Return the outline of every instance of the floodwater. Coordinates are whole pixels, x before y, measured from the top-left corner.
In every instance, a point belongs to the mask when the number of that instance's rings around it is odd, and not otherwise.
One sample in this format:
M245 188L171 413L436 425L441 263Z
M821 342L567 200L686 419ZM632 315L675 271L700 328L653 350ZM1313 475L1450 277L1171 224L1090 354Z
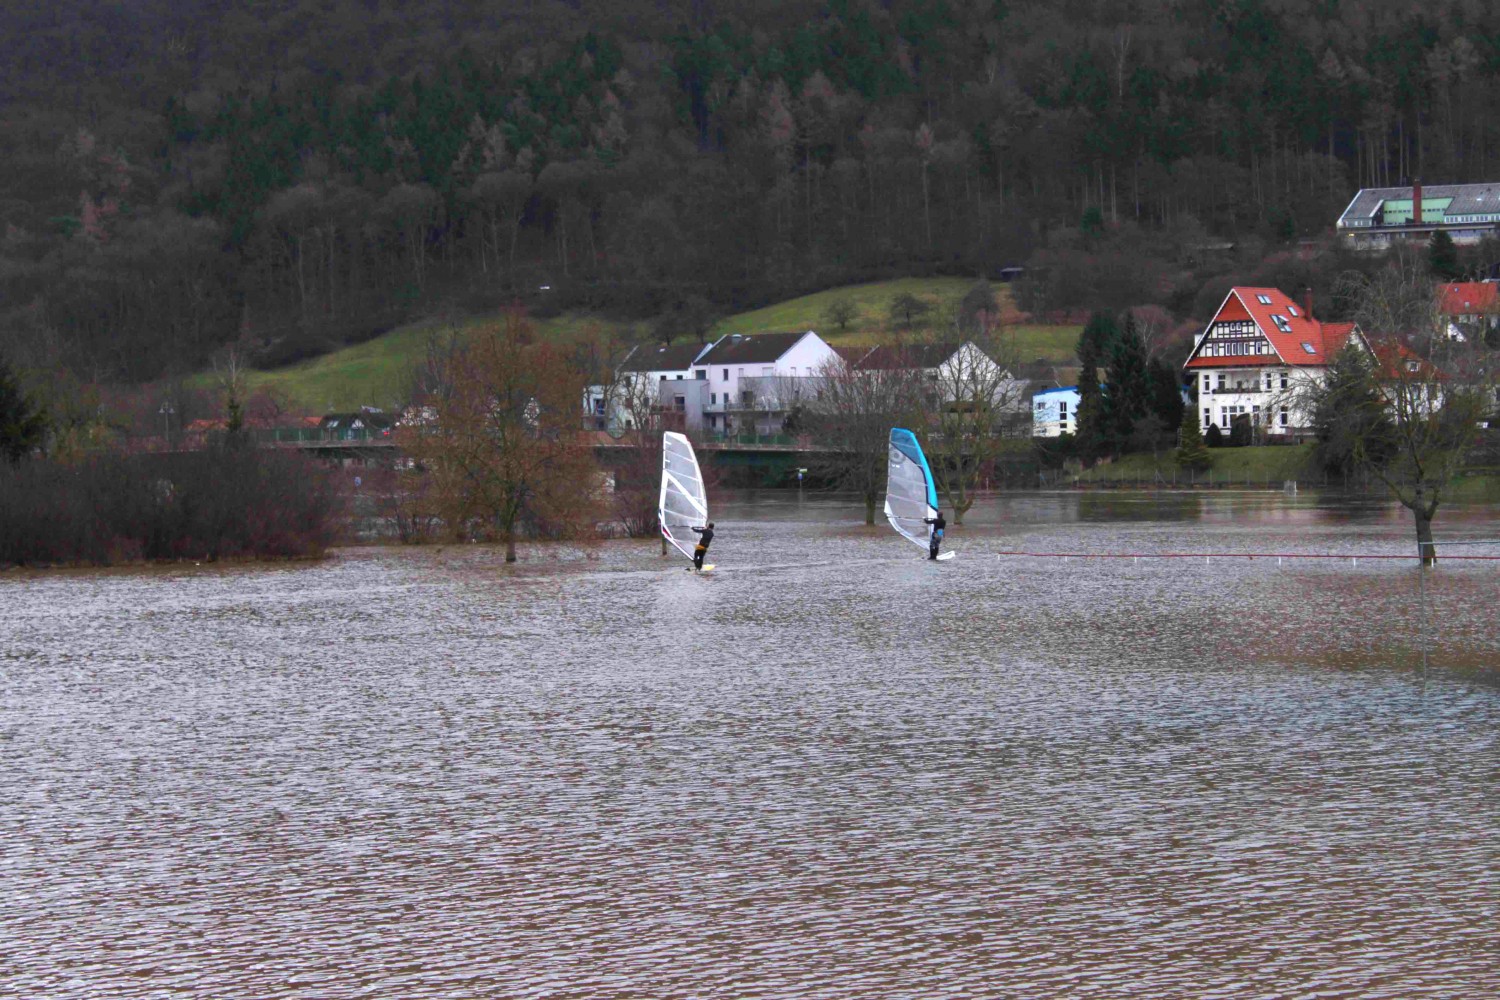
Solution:
M950 538L959 558L938 565L843 501L760 494L719 505L714 575L698 579L646 541L529 550L510 568L494 548L351 549L313 565L0 576L0 997L469 998L1492 998L1500 988L1500 562L1444 562L1425 584L1409 563L1369 558L1412 551L1410 522L1392 507L1276 495L1031 495L985 503ZM1500 511L1451 508L1439 520L1439 539L1484 541L1444 552L1500 555ZM1194 554L1173 560L999 555L1015 552Z

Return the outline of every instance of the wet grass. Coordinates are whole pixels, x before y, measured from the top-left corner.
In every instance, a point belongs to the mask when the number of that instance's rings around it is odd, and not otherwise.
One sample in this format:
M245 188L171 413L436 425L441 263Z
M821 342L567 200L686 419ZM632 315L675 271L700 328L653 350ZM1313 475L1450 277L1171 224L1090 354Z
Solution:
M1288 480L1306 479L1310 475L1308 467L1314 445L1310 444L1294 445L1274 445L1211 449L1212 469L1192 474L1177 465L1172 449L1164 449L1159 454L1139 453L1126 455L1106 464L1100 464L1079 474L1078 482L1097 484L1127 484L1161 482L1183 485L1241 483L1278 485Z

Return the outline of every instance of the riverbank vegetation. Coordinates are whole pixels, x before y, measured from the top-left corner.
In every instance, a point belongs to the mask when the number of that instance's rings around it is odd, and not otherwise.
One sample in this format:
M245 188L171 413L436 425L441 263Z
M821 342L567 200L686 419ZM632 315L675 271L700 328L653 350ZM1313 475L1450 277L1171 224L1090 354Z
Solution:
M0 565L53 566L106 566L148 561L315 558L323 555L342 525L340 498L328 474L316 463L294 454L260 450L230 440L221 440L202 451L170 454L96 454L72 462L36 457L0 464Z

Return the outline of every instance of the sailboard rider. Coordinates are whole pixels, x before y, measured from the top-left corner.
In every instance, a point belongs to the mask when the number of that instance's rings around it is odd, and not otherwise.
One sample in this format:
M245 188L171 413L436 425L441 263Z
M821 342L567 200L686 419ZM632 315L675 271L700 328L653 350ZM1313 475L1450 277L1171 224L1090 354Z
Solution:
M941 510L936 510L934 518L924 518L923 523L933 526L929 543L929 560L936 560L945 534L946 522Z
M700 536L694 550L693 558L694 568L701 571L706 553L714 537L714 523L709 521L705 527L692 527L691 530Z

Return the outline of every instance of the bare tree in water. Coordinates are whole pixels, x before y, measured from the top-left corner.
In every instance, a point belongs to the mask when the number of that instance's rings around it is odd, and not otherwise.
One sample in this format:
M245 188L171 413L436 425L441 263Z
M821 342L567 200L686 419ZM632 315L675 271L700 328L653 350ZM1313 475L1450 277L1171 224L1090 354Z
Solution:
M892 427L910 425L920 414L920 377L914 361L904 346L878 348L867 356L868 364L837 357L821 366L814 379L815 384L800 394L806 430L819 448L813 461L817 471L841 488L858 494L865 505L865 524L874 525L877 507L887 488L889 437Z
M928 401L932 414L926 448L938 486L953 511L953 524L960 525L966 512L973 507L982 482L993 474L994 465L1013 448L1018 438L1029 438L1031 421L1028 384L1012 375L1016 361L1014 347L1003 334L991 336L976 335L931 369L928 379Z
M1354 314L1374 352L1371 357L1355 341L1333 362L1327 383L1314 390L1316 412L1330 415L1354 462L1371 472L1401 504L1412 512L1418 549L1423 565L1435 565L1437 554L1431 524L1481 435L1480 422L1495 408L1495 352L1479 341L1449 340L1432 284L1399 258L1388 269L1371 277L1352 273L1341 280L1342 291L1355 303ZM1368 401L1377 400L1378 414Z
M479 328L439 360L432 382L437 392L417 400L416 411L422 415L399 430L398 440L431 480L433 500L454 537L495 538L506 543L506 562L516 561L516 539L523 525L549 537L590 538L603 514L602 477L579 421L586 376L553 344L534 342L522 315L512 310L501 324Z

